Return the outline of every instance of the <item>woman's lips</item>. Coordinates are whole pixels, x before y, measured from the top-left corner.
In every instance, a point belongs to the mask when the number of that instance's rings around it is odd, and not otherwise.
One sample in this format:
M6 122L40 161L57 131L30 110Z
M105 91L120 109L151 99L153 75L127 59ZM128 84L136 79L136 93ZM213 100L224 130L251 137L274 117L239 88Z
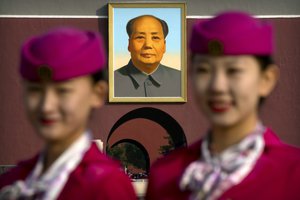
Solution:
M57 121L50 119L41 118L40 121L41 124L48 126L52 125Z
M223 113L229 110L232 105L232 103L230 103L210 101L209 104L210 109L214 112L217 113Z

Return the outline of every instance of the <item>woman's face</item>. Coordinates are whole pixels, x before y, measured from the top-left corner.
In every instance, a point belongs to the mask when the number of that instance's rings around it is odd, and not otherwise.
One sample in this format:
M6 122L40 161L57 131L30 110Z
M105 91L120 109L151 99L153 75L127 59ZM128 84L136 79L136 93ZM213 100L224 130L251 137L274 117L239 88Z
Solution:
M242 121L251 118L257 119L257 111L259 98L267 96L272 89L274 84L269 83L271 78L269 72L262 72L258 62L255 57L251 56L207 56L195 55L192 62L192 70L196 99L202 110L212 125L218 127L227 127L235 125Z
M26 110L30 120L36 130L41 137L48 142L66 140L79 135L84 131L85 131L90 114L92 108L100 107L104 101L104 95L101 95L101 88L98 84L93 85L90 76L84 76L61 82L44 82L46 83L24 81L24 101Z

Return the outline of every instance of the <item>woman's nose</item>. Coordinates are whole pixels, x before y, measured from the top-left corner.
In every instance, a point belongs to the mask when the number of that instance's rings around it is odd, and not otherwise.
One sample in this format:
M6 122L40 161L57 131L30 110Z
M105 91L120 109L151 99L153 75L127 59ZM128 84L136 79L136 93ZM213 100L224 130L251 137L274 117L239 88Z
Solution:
M43 96L41 100L41 110L43 113L47 113L53 111L57 105L58 98L57 97L57 96L54 91L50 90L51 89L46 89L44 92Z
M210 82L210 90L213 92L226 92L228 88L228 81L226 76L227 75L221 72L217 72L213 74Z

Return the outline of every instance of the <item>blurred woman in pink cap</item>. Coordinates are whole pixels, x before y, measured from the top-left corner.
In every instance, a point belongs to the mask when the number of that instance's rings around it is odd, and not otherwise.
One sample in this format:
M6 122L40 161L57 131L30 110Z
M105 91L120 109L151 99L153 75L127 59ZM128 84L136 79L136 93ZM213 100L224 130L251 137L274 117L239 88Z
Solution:
M72 28L59 28L42 35L28 39L22 47L21 54L20 72L22 79L24 103L29 119L34 128L45 144L43 150L36 156L29 160L21 162L15 168L0 176L0 199L43 199L47 200L58 199L112 199L136 199L135 194L129 179L120 169L119 165L102 154L95 144L91 142L92 135L87 126L92 111L103 106L107 93L107 85L104 74L106 59L102 40L99 34L95 32L83 31Z
M259 108L265 99L272 91L276 84L279 74L278 68L272 61L271 56L273 52L272 32L271 26L252 17L246 13L233 11L221 13L215 17L204 22L198 22L193 27L190 44L190 49L192 54L191 71L196 101L211 125L210 129L204 138L187 148L176 151L155 163L151 168L147 195L146 199L189 199L193 200L208 199L241 199L245 200L262 199L300 199L299 185L300 175L300 150L283 143L270 128L265 127L262 123L259 116Z

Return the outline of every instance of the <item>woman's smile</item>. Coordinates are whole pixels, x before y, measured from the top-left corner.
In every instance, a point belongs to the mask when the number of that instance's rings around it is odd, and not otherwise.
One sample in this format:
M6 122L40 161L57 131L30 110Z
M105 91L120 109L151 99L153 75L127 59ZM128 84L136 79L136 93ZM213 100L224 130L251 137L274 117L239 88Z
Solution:
M215 113L224 113L230 110L230 109L233 105L233 103L228 101L218 100L209 100L208 103L208 105L211 111Z

